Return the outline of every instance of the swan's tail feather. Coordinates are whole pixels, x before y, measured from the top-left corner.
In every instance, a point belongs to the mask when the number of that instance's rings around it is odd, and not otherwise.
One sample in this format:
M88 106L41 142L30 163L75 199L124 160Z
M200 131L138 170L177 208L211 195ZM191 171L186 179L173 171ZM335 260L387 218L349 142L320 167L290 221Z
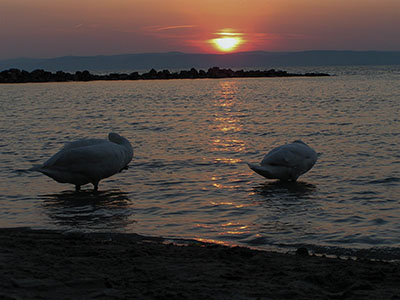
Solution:
M30 168L26 169L17 169L13 171L17 173L20 175L24 174L25 173L40 171L39 168L40 170L41 165L34 165Z
M40 171L40 169L42 165L36 164L38 165L34 165L30 168L26 170L28 171Z
M267 178L273 179L274 178L269 170L268 170L264 167L260 165L250 164L252 163L247 163L250 169L251 169L258 174Z

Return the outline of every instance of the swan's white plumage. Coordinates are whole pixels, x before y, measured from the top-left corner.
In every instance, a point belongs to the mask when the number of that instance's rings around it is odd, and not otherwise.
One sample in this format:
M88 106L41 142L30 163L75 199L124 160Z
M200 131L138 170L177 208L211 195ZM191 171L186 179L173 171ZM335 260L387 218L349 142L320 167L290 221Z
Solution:
M109 177L127 168L127 166L132 159L133 155L133 150L131 145L127 139L115 133L110 133L107 139L83 139L68 143L58 152L54 155L42 165L37 168L37 170L50 177L56 181L62 183L70 183L75 185L78 191L81 185L92 183L97 191L98 182L102 179Z
M257 173L269 179L277 179L287 181L289 180L296 181L298 177L311 169L314 165L317 159L317 153L310 147L301 141L297 140L292 143L280 146L270 151L264 158L259 165L253 164L248 164L251 169Z

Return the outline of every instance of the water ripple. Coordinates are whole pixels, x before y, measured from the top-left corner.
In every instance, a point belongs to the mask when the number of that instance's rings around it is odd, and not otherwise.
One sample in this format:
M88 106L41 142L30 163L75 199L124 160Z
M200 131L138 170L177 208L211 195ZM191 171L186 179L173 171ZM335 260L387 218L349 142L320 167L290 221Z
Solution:
M400 213L398 185L400 181L398 145L395 141L400 133L398 128L399 92L398 78L384 68L376 77L376 68L367 76L363 68L357 76L353 67L332 72L343 75L327 78L260 78L182 81L178 80L164 81L106 82L3 85L0 101L4 115L0 124L0 192L0 226L26 226L82 230L123 231L170 237L189 238L262 247L290 247L303 244L316 251L330 251L328 247L346 248L399 247ZM85 137L105 138L110 131L118 132L132 141L135 153L130 169L100 182L100 193L94 194L86 186L81 193L69 192L73 186L59 184L38 173L24 172L34 165L42 163L68 141ZM244 162L259 162L268 151L279 144L301 139L313 146L320 155L314 168L295 183L268 181L251 171Z

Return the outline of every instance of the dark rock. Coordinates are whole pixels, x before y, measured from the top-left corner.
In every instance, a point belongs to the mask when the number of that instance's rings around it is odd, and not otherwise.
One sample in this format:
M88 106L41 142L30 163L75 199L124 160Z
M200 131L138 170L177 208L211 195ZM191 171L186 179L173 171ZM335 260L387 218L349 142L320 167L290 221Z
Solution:
M309 254L308 249L304 247L301 247L297 249L296 252L297 255L306 256L310 255Z
M133 73L129 74L129 78L127 79L132 80L136 80L140 78L140 76L138 72L131 72Z
M224 78L259 77L279 77L302 76L308 76L312 77L317 76L330 76L329 74L319 73L308 73L302 74L288 73L285 71L271 69L263 71L255 70L246 71L242 70L234 71L230 69L221 69L218 67L211 67L207 72L203 70L197 70L193 68L172 73L168 70L165 70L157 72L154 68L147 73L141 75L137 72L133 72L129 74L122 73L113 73L106 75L95 75L86 70L84 71L78 71L72 74L61 71L54 73L49 72L39 69L29 72L17 69L14 68L0 72L0 83L14 83L37 82L55 82L78 81L107 80L132 80L169 79L185 79L208 78Z

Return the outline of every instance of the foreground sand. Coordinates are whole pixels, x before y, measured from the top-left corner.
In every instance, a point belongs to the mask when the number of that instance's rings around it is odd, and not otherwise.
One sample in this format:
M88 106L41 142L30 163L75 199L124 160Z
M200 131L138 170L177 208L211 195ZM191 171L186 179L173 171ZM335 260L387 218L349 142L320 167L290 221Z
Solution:
M238 247L230 248L222 246L193 243L179 246L164 242L160 239L148 238L131 234L68 234L52 231L21 229L0 229L0 299L184 299L400 299L400 265L396 263L344 260L303 255L291 255L252 250Z

